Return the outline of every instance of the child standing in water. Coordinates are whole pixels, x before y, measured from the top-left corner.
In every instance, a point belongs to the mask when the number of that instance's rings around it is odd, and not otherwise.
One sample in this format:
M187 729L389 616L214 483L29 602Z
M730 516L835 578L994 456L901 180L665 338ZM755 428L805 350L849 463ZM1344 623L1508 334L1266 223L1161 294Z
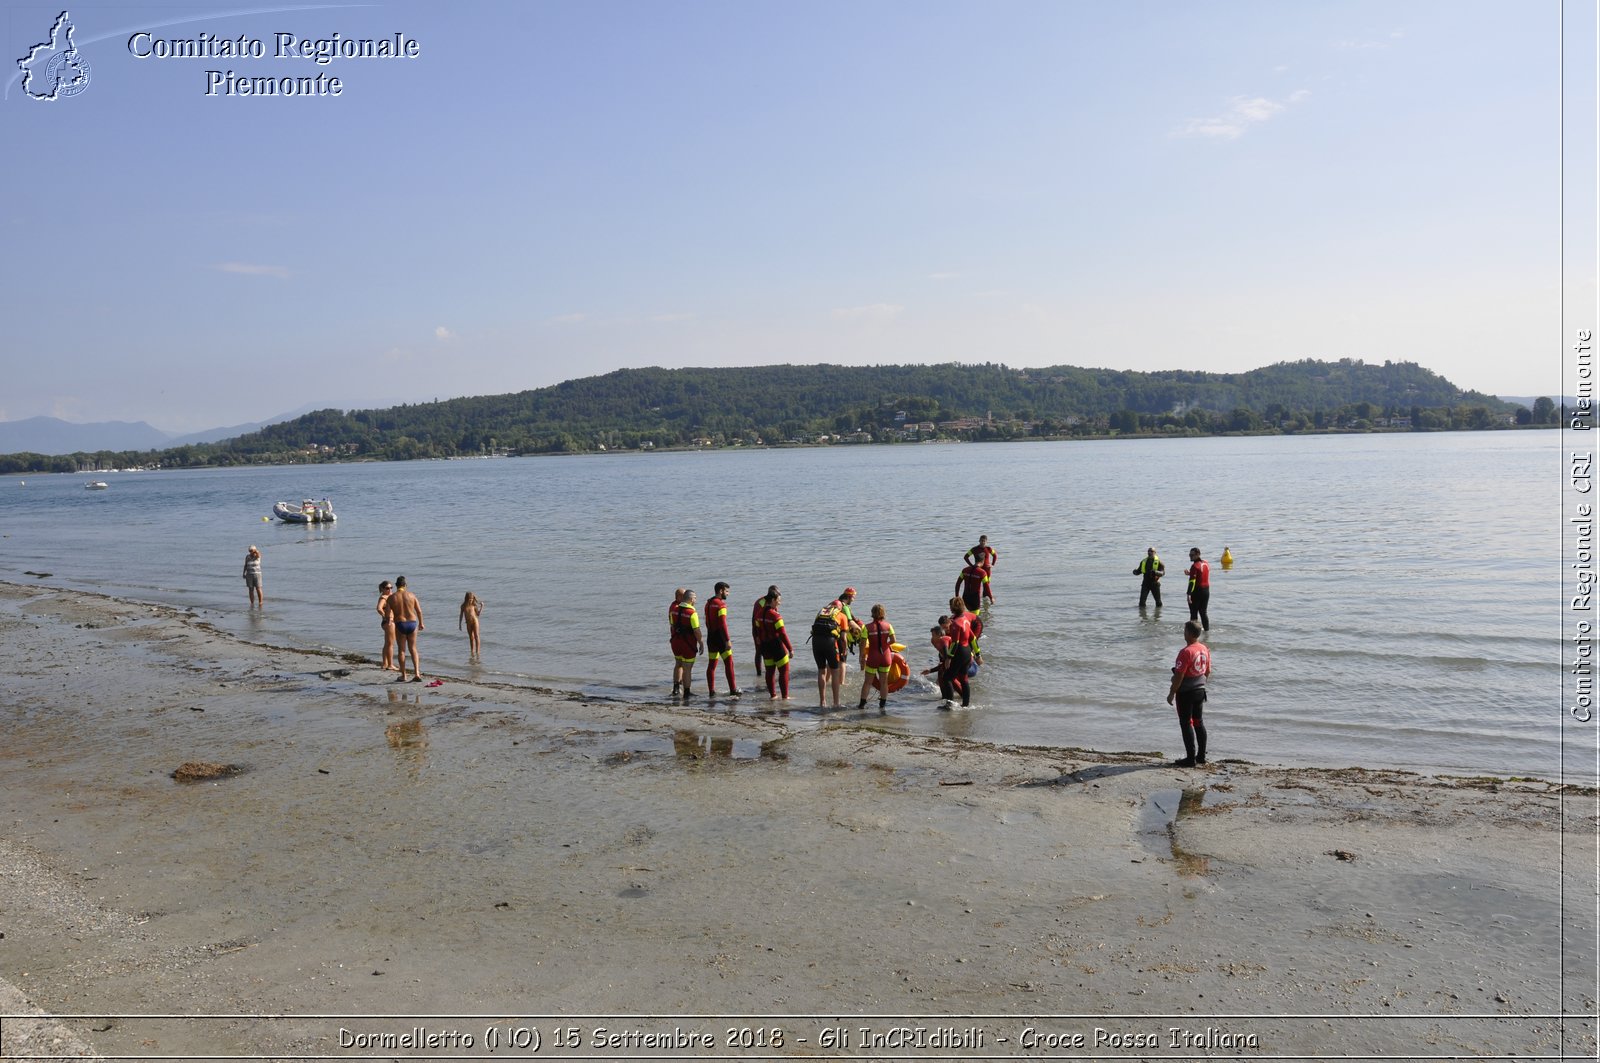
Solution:
M483 607L476 595L469 591L466 594L460 609L458 620L458 631L464 625L469 636L470 658L474 660L478 659L480 654L479 618Z

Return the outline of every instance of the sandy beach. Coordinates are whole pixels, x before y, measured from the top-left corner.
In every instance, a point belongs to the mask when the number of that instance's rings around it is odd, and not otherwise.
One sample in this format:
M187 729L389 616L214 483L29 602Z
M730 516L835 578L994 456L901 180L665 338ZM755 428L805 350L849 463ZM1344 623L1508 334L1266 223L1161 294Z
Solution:
M875 714L758 713L761 704L635 707L551 691L459 682L399 685L372 660L259 647L219 633L200 614L55 590L0 583L4 829L0 854L0 1057L496 1058L673 1056L907 1058L1451 1058L1481 1054L1593 1059L1596 1051L1595 791L1542 781L1268 767L1226 759L1227 706L1208 711L1216 760L1205 770L1166 766L1177 727L1163 715L1123 753L991 746L875 730Z

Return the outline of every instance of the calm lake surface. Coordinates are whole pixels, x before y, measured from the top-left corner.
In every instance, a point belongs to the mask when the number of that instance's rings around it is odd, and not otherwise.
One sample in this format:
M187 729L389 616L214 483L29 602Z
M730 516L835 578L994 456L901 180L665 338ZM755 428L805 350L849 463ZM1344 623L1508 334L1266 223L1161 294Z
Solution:
M797 648L791 708L803 724L816 700L815 673L803 639L815 610L853 584L859 617L883 602L916 670L932 663L926 634L953 590L964 552L984 533L1000 554L973 708L941 713L933 688L915 681L892 700L889 728L1006 743L1182 753L1174 714L1164 701L1172 659L1181 647L1187 548L1198 545L1213 566L1211 756L1274 763L1558 777L1562 726L1561 443L1554 431L815 448L15 477L0 481L0 578L192 607L222 628L262 643L378 654L382 638L374 608L378 581L404 574L426 609L420 644L425 672L553 686L642 702L663 700L671 685L665 614L675 586L695 587L703 606L717 580L728 581L743 703L718 703L743 714L770 708L752 664L747 620L752 600L776 582ZM262 521L274 501L327 496L337 505L337 525L309 527ZM1168 565L1165 610L1140 613L1133 567L1152 544ZM470 665L457 610L467 590L484 600L482 665ZM251 615L239 570L248 544L262 547L267 609ZM860 673L852 666L846 696L852 711ZM1237 562L1228 572L1217 561L1226 545Z

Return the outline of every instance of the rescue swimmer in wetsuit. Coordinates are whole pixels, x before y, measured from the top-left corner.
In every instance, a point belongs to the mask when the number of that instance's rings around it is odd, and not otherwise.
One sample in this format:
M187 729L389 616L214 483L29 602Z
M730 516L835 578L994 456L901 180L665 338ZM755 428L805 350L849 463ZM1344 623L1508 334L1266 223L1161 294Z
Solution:
M1165 571L1165 566L1157 554L1155 548L1152 546L1147 549L1147 554L1134 569L1133 574L1142 576L1139 604L1140 609L1146 608L1147 599L1153 595L1157 610L1162 607L1160 581Z
M694 604L696 596L694 590L684 589L672 607L670 644L674 657L674 680L673 695L687 697L693 696L692 685L693 671L698 655L704 648L704 638Z

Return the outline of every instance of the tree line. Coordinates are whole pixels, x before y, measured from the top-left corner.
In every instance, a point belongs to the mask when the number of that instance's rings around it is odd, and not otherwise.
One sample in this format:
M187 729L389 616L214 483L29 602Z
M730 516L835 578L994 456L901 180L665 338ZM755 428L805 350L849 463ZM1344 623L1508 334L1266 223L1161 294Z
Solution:
M1458 387L1412 362L1369 363L1349 358L1331 362L1302 359L1235 374L1182 371L1144 372L1060 367L1015 369L997 363L881 366L790 365L727 368L627 369L512 394L463 398L375 410L321 410L226 441L149 451L0 455L0 472L74 472L84 467L188 467L358 460L402 460L503 454L574 453L693 446L762 446L818 443L881 443L948 438L979 440L1135 435L1467 430L1559 424L1553 401L1541 397L1530 409Z

